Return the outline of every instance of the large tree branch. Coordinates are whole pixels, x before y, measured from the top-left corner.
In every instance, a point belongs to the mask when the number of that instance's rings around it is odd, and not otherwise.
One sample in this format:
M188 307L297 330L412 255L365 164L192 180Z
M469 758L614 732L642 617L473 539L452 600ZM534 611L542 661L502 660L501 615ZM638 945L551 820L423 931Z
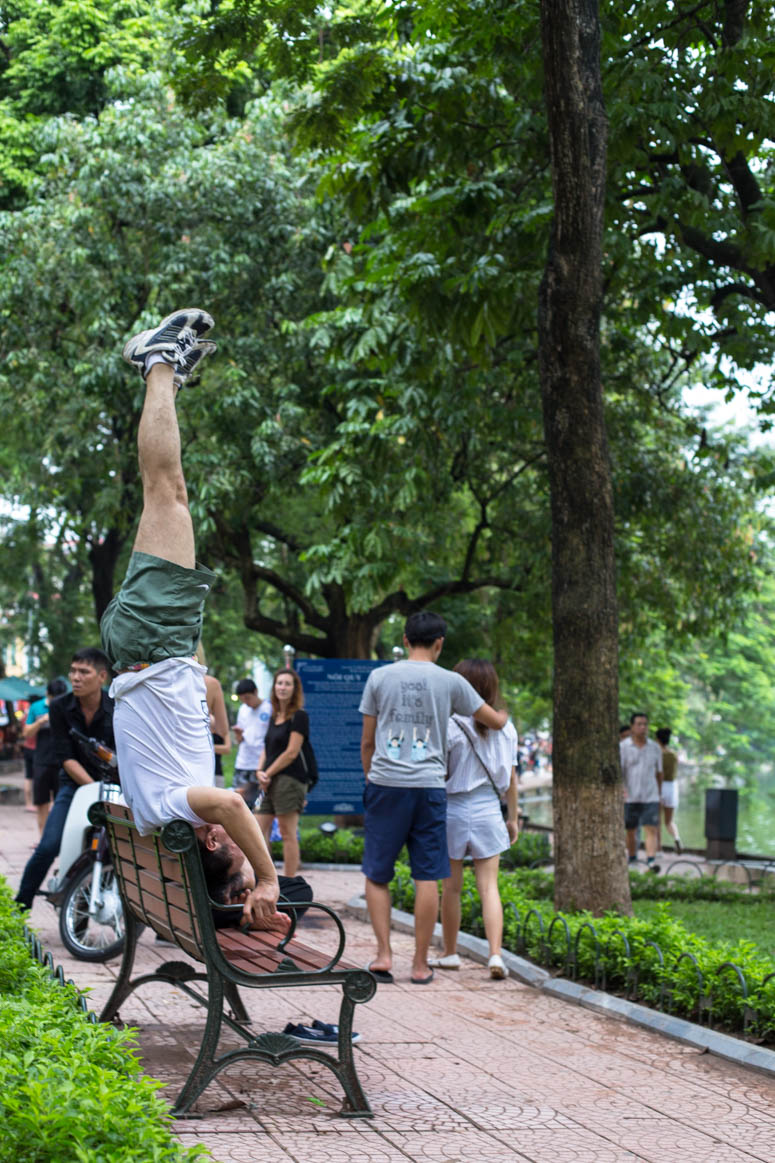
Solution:
M275 619L261 613L257 606L252 609L246 609L243 621L246 627L256 632L263 633L294 646L296 650L324 657L330 655L330 641L328 637L320 637L300 631L286 620Z
M271 586L295 605L308 623L322 630L326 629L328 621L325 616L320 614L302 592L274 570L253 562L252 569L253 577Z
M280 527L269 521L263 520L252 521L253 528L260 532L264 533L278 542L287 546L292 552L297 553L301 552L304 548L298 540L291 535L283 531Z

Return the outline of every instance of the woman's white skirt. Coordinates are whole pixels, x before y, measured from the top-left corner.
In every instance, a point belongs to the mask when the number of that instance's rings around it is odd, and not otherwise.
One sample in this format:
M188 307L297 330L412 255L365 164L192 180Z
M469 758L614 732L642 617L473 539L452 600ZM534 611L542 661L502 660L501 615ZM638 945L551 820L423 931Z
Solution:
M501 812L500 801L489 782L485 785L481 785L468 792L447 795L447 839L450 858L460 860L468 853L475 859L485 859L501 853L510 847L510 840Z
M678 803L678 784L676 779L671 781L663 781L661 793L661 802L664 807L671 808L676 808Z

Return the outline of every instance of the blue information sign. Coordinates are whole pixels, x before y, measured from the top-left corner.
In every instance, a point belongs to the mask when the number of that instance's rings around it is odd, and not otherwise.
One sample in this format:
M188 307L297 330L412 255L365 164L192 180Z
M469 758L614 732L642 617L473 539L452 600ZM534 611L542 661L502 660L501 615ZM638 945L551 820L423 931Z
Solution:
M360 756L362 717L358 710L363 689L372 669L387 663L364 660L319 659L296 659L294 667L300 675L304 690L305 707L310 719L310 735L319 768L319 781L310 793L306 810L310 814L358 814L363 812L362 797L365 782Z

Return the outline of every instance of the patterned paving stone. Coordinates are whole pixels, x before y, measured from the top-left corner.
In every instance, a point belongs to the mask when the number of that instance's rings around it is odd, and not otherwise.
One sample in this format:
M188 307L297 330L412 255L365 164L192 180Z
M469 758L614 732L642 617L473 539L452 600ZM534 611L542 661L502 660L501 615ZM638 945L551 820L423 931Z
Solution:
M394 1132L385 1132L385 1139L400 1149L408 1159L418 1163L475 1163L528 1163L529 1157L522 1153L517 1142L507 1145L492 1135L477 1131L462 1131L452 1135L442 1134L401 1134Z
M175 1125L183 1143L205 1142L219 1163L367 1163L528 1161L532 1163L771 1163L775 1156L775 1081L651 1033L544 996L513 980L492 984L480 965L467 964L459 973L442 974L422 991L407 983L413 943L411 935L394 934L396 985L380 987L373 1001L356 1009L356 1027L364 1037L356 1051L359 1072L375 1113L373 1121L337 1118L342 1090L325 1066L301 1062L276 1071L237 1063L210 1086L197 1105L198 1119L179 1119ZM167 1082L166 1094L173 1097L181 1087L200 1040L202 1015L181 990L153 985L135 993L121 1009L124 1020L136 1026L146 1069ZM282 1029L287 1021L336 1020L339 1001L335 988L244 992L254 1031ZM113 987L120 962L94 966L68 958L59 944L56 912L40 899L31 914L45 944L80 987L90 989L93 1008L99 1009ZM15 885L29 852L34 823L22 808L0 807L0 825L7 840L0 855L0 870ZM316 897L341 907L363 886L359 873L313 873ZM374 953L369 926L348 917L348 956L363 965ZM166 960L188 960L179 950L156 945L148 932L141 939L140 964L150 967ZM326 937L324 931L309 928L304 937L312 944ZM225 1044L240 1044L231 1033Z
M632 1163L637 1160L644 1160L648 1157L606 1142L593 1133L577 1126L573 1126L560 1130L526 1129L508 1140L501 1139L503 1150L517 1150L532 1163ZM675 1156L665 1156L662 1163L675 1163Z

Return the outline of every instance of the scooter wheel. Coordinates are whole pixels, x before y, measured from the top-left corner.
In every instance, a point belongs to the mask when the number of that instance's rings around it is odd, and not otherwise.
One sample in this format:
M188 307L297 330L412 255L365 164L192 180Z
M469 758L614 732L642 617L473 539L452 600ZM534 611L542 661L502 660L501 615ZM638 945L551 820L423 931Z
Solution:
M102 869L100 897L101 903L96 915L91 916L89 912L92 872L91 865L84 869L68 888L63 898L60 913L60 935L64 945L71 955L80 960L95 962L104 962L120 954L123 950L125 935L123 909L112 866L108 865Z

